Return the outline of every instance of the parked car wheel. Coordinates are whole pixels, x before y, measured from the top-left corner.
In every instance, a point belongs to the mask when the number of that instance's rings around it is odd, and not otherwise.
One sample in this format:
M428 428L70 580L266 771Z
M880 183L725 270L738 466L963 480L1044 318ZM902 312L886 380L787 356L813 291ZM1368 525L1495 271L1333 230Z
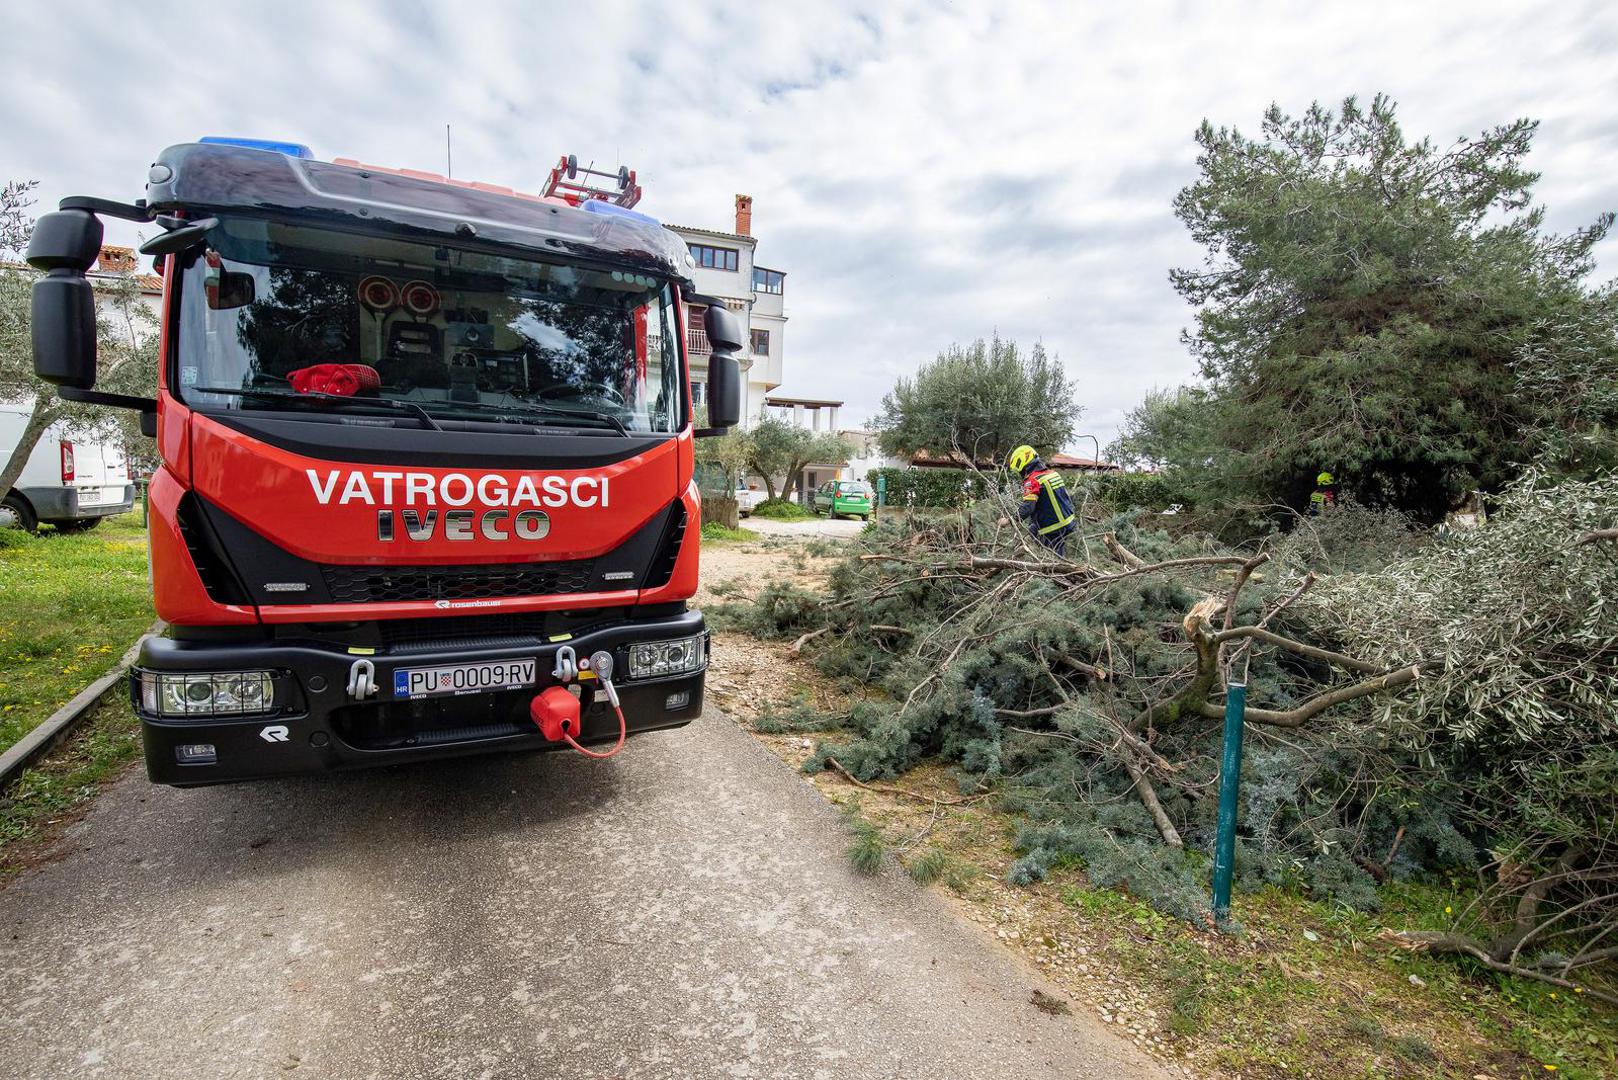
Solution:
M37 530L38 521L30 504L20 496L12 494L0 501L0 528L19 528L31 534Z

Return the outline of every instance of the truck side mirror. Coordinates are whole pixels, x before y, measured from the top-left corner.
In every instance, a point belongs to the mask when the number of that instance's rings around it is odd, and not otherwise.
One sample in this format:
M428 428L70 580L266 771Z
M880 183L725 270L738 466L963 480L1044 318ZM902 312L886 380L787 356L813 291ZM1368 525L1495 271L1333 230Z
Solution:
M219 276L218 285L206 290L208 308L215 310L231 310L243 307L254 302L256 298L256 286L254 277L250 273L237 271L222 271Z
M708 306L705 315L705 330L713 351L709 357L708 390L709 430L718 435L740 423L742 394L741 373L737 355L743 346L743 334L740 320L731 312L719 304Z
M66 210L46 214L36 222L26 257L29 264L47 274L33 284L31 296L31 321L35 374L42 380L59 386L87 390L94 386L96 375L96 314L94 290L85 274L99 257L104 227L95 215L83 210Z
M704 320L706 334L714 351L739 352L745 344L740 320L728 308L715 304L706 308Z

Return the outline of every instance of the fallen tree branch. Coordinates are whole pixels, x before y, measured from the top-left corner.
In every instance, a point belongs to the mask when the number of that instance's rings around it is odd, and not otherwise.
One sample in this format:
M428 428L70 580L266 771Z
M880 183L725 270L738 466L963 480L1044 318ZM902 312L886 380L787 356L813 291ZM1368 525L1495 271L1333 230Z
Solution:
M1159 801L1154 788L1150 781L1138 764L1126 754L1121 756L1121 760L1133 783L1138 796L1152 818L1166 844L1172 848L1183 849L1183 840Z
M799 654L805 644L827 632L831 627L822 627L822 628L805 633L794 641L789 649L795 654Z
M1610 528L1590 531L1575 541L1575 546L1583 546L1606 540L1618 540L1618 528Z
M1417 951L1469 955L1489 969L1503 973L1543 982L1601 1000L1618 1006L1618 995L1584 986L1568 979L1497 960L1476 940L1463 935L1424 931L1403 932L1390 932L1390 939L1403 947Z
M1249 721L1280 727L1296 728L1314 716L1336 705L1374 694L1395 690L1411 683L1420 677L1422 665L1413 665L1311 698L1291 710L1272 710L1248 707L1245 711L1245 718ZM1225 715L1223 704L1205 701L1198 705L1200 715L1217 720Z
M1351 670L1369 674L1385 672L1385 667L1344 654L1302 643L1257 626L1238 626L1221 630L1213 634L1214 641L1221 643L1237 638L1250 638Z
M988 792L970 796L952 797L933 796L892 785L875 785L861 781L855 777L833 757L827 757L826 762L849 782L859 788L877 793L902 796L934 804L951 805L964 805L986 797Z
M1097 576L1088 581L1085 585L1102 585L1146 574L1183 568L1202 566L1231 565L1243 566L1248 560L1240 556L1199 556L1171 560L1135 567L1125 571Z
M1236 604L1240 593L1255 569L1269 561L1270 556L1266 553L1262 553L1242 564L1233 581L1224 605L1224 626L1227 630L1232 627L1235 615Z
M1103 542L1110 553L1121 562L1133 568L1139 568L1145 566L1145 561L1128 549L1124 547L1113 532L1105 532L1102 537Z
M1073 670L1099 681L1105 681L1108 677L1106 669L1100 666L1092 665L1073 657L1065 652L1058 650L1051 650L1054 657L1064 665Z

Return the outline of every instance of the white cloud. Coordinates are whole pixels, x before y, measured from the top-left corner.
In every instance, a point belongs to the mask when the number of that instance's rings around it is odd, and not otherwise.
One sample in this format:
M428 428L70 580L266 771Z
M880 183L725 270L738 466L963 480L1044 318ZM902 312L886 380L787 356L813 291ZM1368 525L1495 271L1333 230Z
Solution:
M1574 228L1615 203L1611 179L1617 168L1618 14L1602 4L1486 5L1137 5L1129 11L1074 6L858 5L514 4L17 4L7 11L14 48L0 98L7 121L0 176L40 178L43 205L71 192L134 198L157 149L211 132L300 139L325 156L442 169L444 123L454 124L455 173L535 190L559 153L637 167L652 212L679 223L728 227L732 192L753 193L761 261L788 271L787 391L847 399L849 419L869 417L891 381L952 342L990 333L1047 343L1076 375L1088 414L1082 426L1107 440L1124 412L1146 389L1187 379L1193 367L1177 337L1189 314L1167 284L1167 269L1199 255L1173 218L1168 201L1195 173L1192 133L1202 118L1252 129L1272 99L1287 108L1385 90L1398 100L1406 130L1442 141L1526 114L1544 120L1533 159L1554 228ZM1603 277L1618 269L1618 240L1603 245Z

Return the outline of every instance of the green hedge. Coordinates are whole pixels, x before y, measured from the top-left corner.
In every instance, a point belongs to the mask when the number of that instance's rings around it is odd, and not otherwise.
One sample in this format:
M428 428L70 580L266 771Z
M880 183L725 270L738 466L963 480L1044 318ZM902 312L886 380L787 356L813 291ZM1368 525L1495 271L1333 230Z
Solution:
M752 516L787 521L796 521L809 519L813 516L811 512L796 502L784 498L766 499L753 509Z
M1123 512L1139 509L1161 511L1176 503L1190 508L1191 500L1186 492L1179 490L1160 473L1116 472L1112 473L1067 474L1068 486L1074 489L1084 486L1097 499L1114 511Z
M879 468L869 471L868 480L876 488L882 478L886 480L884 503L891 506L957 507L988 494L996 474L981 474L962 469L942 468L911 469L901 468Z
M870 471L869 480L875 487L880 477L886 479L885 505L954 508L990 493L993 484L1006 481L1005 473L977 473L962 469L942 468L911 469L903 468L879 468ZM1160 474L1128 472L1112 473L1065 473L1069 488L1076 490L1086 488L1094 498L1116 512L1136 509L1163 510L1176 503L1191 505L1188 494L1179 490Z

